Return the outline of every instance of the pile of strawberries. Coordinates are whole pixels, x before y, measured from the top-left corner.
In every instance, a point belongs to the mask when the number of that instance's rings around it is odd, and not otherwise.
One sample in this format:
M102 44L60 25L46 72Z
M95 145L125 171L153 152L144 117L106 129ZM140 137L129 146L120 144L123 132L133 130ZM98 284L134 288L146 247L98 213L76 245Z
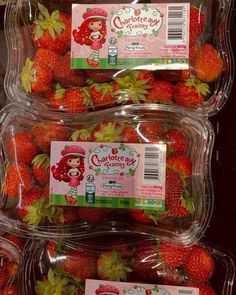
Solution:
M13 295L17 294L17 284L20 271L20 267L19 262L16 257L17 255L14 253L17 251L15 248L14 242L10 242L8 245L8 242L13 236L6 235L9 237L9 240L0 237L0 294L3 295Z
M176 221L180 220L191 223L194 219L196 200L191 194L190 186L192 173L192 161L189 155L190 147L186 134L179 130L177 126L160 122L146 121L138 123L125 123L118 121L103 121L97 124L85 125L78 125L78 127L70 128L65 125L48 121L39 122L32 126L30 130L18 129L8 133L6 143L6 151L9 161L6 167L5 181L3 189L3 193L7 199L6 208L13 207L10 211L11 217L16 214L21 221L29 225L66 224L70 224L81 221L85 221L91 223L101 222L105 220L112 220L117 218L110 209L78 207L57 207L48 205L49 198L50 160L50 149L51 141L98 142L141 143L167 143L166 198L166 208L164 212L144 210L120 210L124 219L124 212L127 217L134 219L137 222L147 224L164 224L168 227L168 221L170 226L174 224L177 229ZM183 228L183 223L178 226Z
M32 28L32 38L35 51L34 55L27 58L21 73L21 81L22 89L30 95L34 94L33 99L52 109L73 113L87 112L99 108L106 108L121 104L159 103L166 104L177 104L186 107L196 107L202 105L210 95L213 89L212 82L216 81L223 69L223 61L216 49L210 44L202 42L205 25L205 16L201 10L192 6L190 12L190 70L166 71L132 71L128 73L114 76L114 70L75 70L70 68L71 24L71 17L64 12L58 10L50 12L42 4L38 3L38 9Z
M70 245L62 241L56 242L52 240L47 242L42 243L33 250L36 254L30 253L35 259L27 266L37 273L36 281L29 283L32 294L42 295L53 294L53 290L60 289L62 294L84 295L85 279L96 279L108 281L117 281L143 283L192 287L199 288L201 295L217 295L216 291L210 286L210 281L215 269L215 258L212 252L212 249L199 244L191 247L186 247L166 241L157 241L149 240L126 243L120 238L115 238L114 241L109 243L100 250L94 243L93 246ZM43 270L38 267L39 264L38 257L43 261ZM25 280L27 281L27 269Z

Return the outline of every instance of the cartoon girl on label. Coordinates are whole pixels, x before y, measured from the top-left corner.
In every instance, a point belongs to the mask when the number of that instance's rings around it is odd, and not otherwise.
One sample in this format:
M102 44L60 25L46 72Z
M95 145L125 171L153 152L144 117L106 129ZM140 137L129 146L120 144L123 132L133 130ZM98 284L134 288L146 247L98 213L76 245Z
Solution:
M84 178L84 173L85 169L84 164L85 151L82 147L75 145L70 146L65 146L61 153L62 157L56 166L52 166L52 173L54 178L60 181L63 181L68 183L70 187L69 191L66 193L65 198L68 203L73 204L77 204L77 189L81 182Z
M106 41L105 37L107 33L106 23L107 17L107 13L104 9L100 8L95 8L89 9L89 7L83 15L84 20L78 29L73 31L73 35L75 42L79 44L88 46L92 49L92 53L90 55L87 59L87 63L93 67L97 67L100 65L99 56L99 51L102 47L102 46Z

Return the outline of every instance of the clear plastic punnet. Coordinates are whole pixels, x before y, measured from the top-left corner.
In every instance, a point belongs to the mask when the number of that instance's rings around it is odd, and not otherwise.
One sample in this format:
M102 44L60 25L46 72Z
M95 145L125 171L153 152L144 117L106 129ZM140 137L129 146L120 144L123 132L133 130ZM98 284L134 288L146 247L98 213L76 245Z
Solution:
M99 239L88 245L81 243L74 243L51 240L34 241L29 244L24 263L24 273L22 277L22 294L42 295L53 294L53 290L61 290L61 294L73 295L78 294L84 295L101 294L117 295L122 294L156 294L165 294L174 295L178 294L221 295L232 295L235 273L235 266L233 258L226 252L203 243L188 247L163 240L149 240L114 237Z
M19 288L20 274L22 262L22 257L17 247L15 247L14 243L2 237L0 237L0 292L2 295L6 295L10 294L14 295L19 294Z
M79 113L108 108L115 105L151 103L177 105L186 110L194 110L203 115L212 115L219 111L228 98L233 83L234 65L229 35L232 6L233 1L218 0L214 1L188 0L176 1L52 1L9 1L6 11L5 25L8 48L8 67L5 82L6 91L11 101L37 108L73 113Z
M208 225L213 205L213 193L211 181L210 160L214 136L214 132L209 121L190 113L186 115L185 111L168 106L159 105L139 106L124 106L93 113L71 117L71 115L54 113L29 111L14 105L9 105L2 111L1 144L1 206L0 217L4 226L21 235L60 237L79 237L106 232L129 232L155 235L159 233L165 235L170 239L191 243L203 235Z

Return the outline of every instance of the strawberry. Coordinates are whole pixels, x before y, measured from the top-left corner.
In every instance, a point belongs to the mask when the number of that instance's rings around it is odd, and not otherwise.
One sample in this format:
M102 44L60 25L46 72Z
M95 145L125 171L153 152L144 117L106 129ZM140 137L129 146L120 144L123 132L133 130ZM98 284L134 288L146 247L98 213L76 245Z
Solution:
M162 270L164 271L159 271L159 273L162 278L161 284L166 285L182 286L184 283L185 279L182 273L180 268L171 268L173 269Z
M213 273L215 265L213 256L212 255L209 251L209 250L200 245L196 245L194 246L193 246L187 258L184 268L189 279L195 281L206 281L210 279Z
M171 83L167 81L159 80L154 82L153 87L150 92L147 98L146 102L149 103L154 103L158 102L165 103L172 103L173 101L174 88L172 84L173 83Z
M115 70L97 70L92 69L94 70L85 70L85 71L89 78L95 81L96 82L102 83L110 81L113 79L113 75L115 75L117 71Z
M141 139L138 134L137 130L131 125L126 124L123 129L122 134L122 142L127 143L139 143Z
M38 62L32 61L28 58L27 58L24 66L21 73L21 83L24 90L28 93L34 92L37 93L44 93L49 90L52 85L53 75L51 69L45 64L41 62Z
M34 62L38 62L43 63L49 67L52 71L53 73L54 71L58 65L60 61L60 54L59 56L56 52L46 49L42 48L38 48L40 49L37 49L35 54L34 61Z
M130 272L132 272L132 270L127 263L127 261L123 259L120 253L114 250L115 251L109 251L104 253L100 255L97 261L97 272L99 279L113 281L127 281L127 277Z
M113 85L108 83L100 83L102 84L97 83L93 83L89 88L89 91L92 98L95 106L108 105L112 104L114 99L113 94Z
M155 223L160 219L160 215L158 211L150 210L133 209L129 210L129 211L131 215L134 220L140 223L146 224Z
M178 267L184 264L186 260L188 252L189 251L186 251L184 247L173 243L161 241L159 245L160 259L165 268L173 268Z
M33 167L33 174L37 181L41 183L42 184L46 184L49 182L50 174L50 169L49 171L50 163L50 159L48 155L46 154L39 154L33 159L32 163Z
M70 32L70 27L71 23L69 17L65 13L57 11L59 10L54 11L50 14L47 8L38 2L39 13L37 18L34 22L32 37L36 48L43 48L51 50L56 52L59 54L63 54L68 48L68 32Z
M153 282L157 283L161 281L160 280L158 269L158 249L156 244L152 241L144 241L146 242L141 242L136 244L136 246L134 256L134 272L135 276L142 281L149 282Z
M155 80L153 75L151 72L147 71L134 71L123 77L119 77L114 79L115 80L114 87L115 91L115 95L118 97L117 100L118 103L125 103L130 101L133 103L139 104L141 102L145 102L146 98L148 97L149 91L153 86Z
M33 137L31 133L27 132L17 132L16 134L12 135L9 139L7 143L8 151L9 155L12 160L21 162L26 164L30 164L33 159L37 154L37 149L34 143L33 142Z
M65 253L65 259L61 262L60 267L66 272L70 273L83 282L87 279L95 277L96 273L96 256L94 252L92 251L87 250L83 249L80 249L76 250L69 250L69 251Z
M83 207L79 207L78 214L79 218L84 221L86 221L92 223L96 223L101 221L105 219L109 211L107 208L101 208Z
M17 294L17 289L15 285L11 285L13 286L6 287L1 294L2 295L13 295Z
M70 136L70 133L68 129L64 126L63 125L49 122L40 122L33 126L32 131L33 137L34 135L34 140L38 148L42 151L46 153L49 153L51 144L51 141L65 141L69 140Z
M196 7L191 6L190 11L190 47L194 45L201 34L203 30L205 23L205 17L203 13Z
M167 144L167 148L168 154L179 153L185 153L187 150L187 141L183 133L175 129L170 129L164 133L163 136L165 139Z
M175 102L180 105L189 107L201 105L206 97L210 92L209 87L207 84L195 79L189 79L184 82L179 82L175 85L174 98Z
M55 208L56 210L53 217L53 221L57 223L58 224L72 224L77 222L81 220L81 219L79 215L79 208L77 207L63 207L59 208Z
M186 178L191 177L192 173L192 164L191 160L187 157L183 155L173 155L175 156L168 157L167 160L167 167L168 167L174 170L180 174L182 176L180 177Z
M82 127L77 130L73 132L71 137L72 141L84 142L88 142L92 141L92 132L93 132L95 127L93 126L85 128L86 127L80 126Z
M64 56L60 57L59 61L56 68L54 70L54 78L62 85L66 87L79 87L84 85L86 81L84 73L82 71L78 70L71 69L70 65L70 61L71 57L70 58L70 53L68 53Z
M186 284L187 287L198 288L199 290L199 295L217 295L216 291L207 283L199 283L195 282L191 282Z
M142 135L146 137L147 136L156 136L160 134L161 130L161 125L157 122L153 122L149 121L147 122L143 122L139 124L138 128Z
M115 122L108 121L104 121L99 124L96 127L93 133L93 140L97 142L121 142L122 140L122 136L123 128L119 123Z
M1 287L5 287L9 281L10 280L10 276L8 272L6 271L5 267L1 267L0 276L0 289L1 291Z
M9 261L6 265L7 272L8 272L10 277L13 278L15 278L16 277L18 272L19 266L17 263L11 262Z
M57 84L55 89L52 90L47 92L46 94L49 102L52 107L56 109L62 109L63 111L64 95L66 90L58 84Z
M202 80L206 82L210 82L214 81L218 78L222 71L223 67L223 61L220 55L217 51L212 45L208 44L204 44L199 50L196 57L195 63L195 67L196 77L200 80Z
M20 197L20 196L23 191L27 191L31 189L34 185L34 180L32 176L32 172L30 168L25 164L20 162L16 163L11 163L7 165L4 189L4 194L9 197Z
M51 217L51 209L47 206L47 202L43 196L42 198L42 189L38 188L33 188L32 190L23 194L21 202L18 209L18 214L22 220L31 225L38 225L43 222L46 218Z
M25 240L21 237L14 235L10 233L6 233L8 234L4 235L4 238L11 242L21 250L23 249L25 244Z
M86 87L80 87L82 88L67 89L64 94L64 96L63 107L66 112L73 113L77 113L88 112L91 107L93 103L92 99L88 90Z

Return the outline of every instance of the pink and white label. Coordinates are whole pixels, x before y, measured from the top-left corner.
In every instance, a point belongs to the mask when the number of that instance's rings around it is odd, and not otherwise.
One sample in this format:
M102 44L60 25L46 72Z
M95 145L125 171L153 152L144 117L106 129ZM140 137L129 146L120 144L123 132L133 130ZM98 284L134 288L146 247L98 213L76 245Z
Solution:
M88 279L90 280L86 280L85 295L132 295L189 295L199 295L199 288L170 286L157 285L133 283L117 282L113 282L96 280L92 280Z
M123 144L119 143L57 142L51 142L50 189L50 205L106 207L111 208L130 208L156 210L165 210L165 189L166 167L166 144Z
M189 68L189 43L190 3L154 3L152 4L104 4L99 6L94 4L89 5L85 4L73 4L72 9L72 33L71 56L71 68L90 69L94 68L103 69L146 69L150 70L161 69L172 69L176 70Z

